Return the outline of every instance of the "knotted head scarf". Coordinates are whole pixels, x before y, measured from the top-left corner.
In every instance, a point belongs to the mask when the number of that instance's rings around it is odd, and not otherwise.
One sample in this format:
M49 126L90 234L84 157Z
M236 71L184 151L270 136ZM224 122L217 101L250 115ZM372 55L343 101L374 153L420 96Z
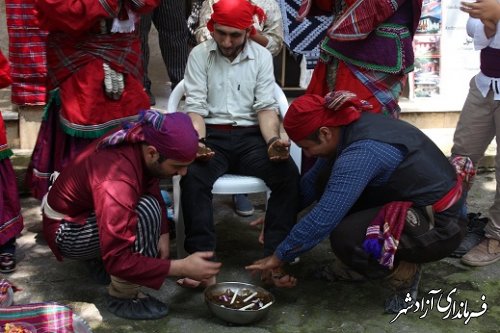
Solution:
M325 97L313 94L306 94L294 100L290 106L285 116L283 124L286 131L290 138L295 142L297 142L306 138L322 126L333 127L347 125L359 119L362 111L372 110L374 108L367 101L359 99L355 94L349 91L340 90L328 93Z
M227 26L238 29L243 30L250 28L250 35L254 35L256 31L253 25L254 21L253 18L255 14L261 23L266 17L264 11L259 7L246 0L220 0L213 5L213 12L210 19L207 24L207 27L210 32L214 32L214 24L217 24Z
M183 113L178 112L165 114L152 110L140 111L138 121L125 124L122 129L105 138L99 143L98 148L99 149L124 143L138 143L143 142L148 144L154 146L163 157L181 162L189 162L195 159L198 148L198 135L192 124L190 117Z

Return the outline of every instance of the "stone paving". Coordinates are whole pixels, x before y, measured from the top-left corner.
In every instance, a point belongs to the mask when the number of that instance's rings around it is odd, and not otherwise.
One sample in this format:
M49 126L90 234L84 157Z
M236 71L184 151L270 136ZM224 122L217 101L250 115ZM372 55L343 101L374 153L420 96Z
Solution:
M149 290L153 295L170 304L170 313L165 319L151 321L131 321L118 318L108 312L105 306L106 288L92 281L84 266L74 261L57 262L46 245L41 233L41 218L37 200L23 196L22 204L26 227L18 241L18 270L6 277L24 290L15 294L16 304L45 301L55 301L72 306L76 312L86 320L96 333L132 332L136 333L167 332L258 332L423 332L500 332L500 262L483 268L470 268L462 265L458 259L448 258L424 266L420 295L422 302L431 301L430 291L442 290L432 299L435 303L442 294L441 306L447 306L446 298L456 287L456 292L451 293L451 303L455 302L457 311L445 318L450 310L423 308L419 309L413 308L392 323L395 316L383 314L383 300L388 294L380 282L334 282L315 277L318 268L335 265L335 259L329 248L328 242L324 242L302 257L298 264L291 267L291 271L299 278L299 284L295 289L287 290L270 289L277 299L266 318L255 324L248 326L231 326L212 316L204 303L202 290L187 290L176 286L174 278L169 278L159 291ZM259 283L258 279L244 271L243 266L260 257L261 248L257 241L258 232L247 224L253 218L240 218L232 210L230 196L216 196L215 203L218 242L217 255L223 263L222 271L218 277L218 281L235 281ZM492 200L495 187L494 175L491 171L480 174L469 198L469 211L486 213L488 205ZM468 301L468 310L476 315L481 312L483 303L488 304L486 313L465 323L466 318L451 319L460 309L460 301ZM251 195L257 209L256 217L264 212L263 195ZM175 256L175 241L170 248ZM485 294L485 302L480 298Z

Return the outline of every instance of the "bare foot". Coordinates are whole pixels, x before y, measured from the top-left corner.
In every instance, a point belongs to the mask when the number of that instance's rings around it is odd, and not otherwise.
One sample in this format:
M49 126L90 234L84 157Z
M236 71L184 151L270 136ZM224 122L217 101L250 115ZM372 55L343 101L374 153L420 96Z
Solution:
M179 279L176 281L179 286L190 289L203 288L216 284L216 280L215 275L214 277L204 280L200 281L192 279L187 277Z
M260 228L260 232L259 235L258 240L260 244L264 244L264 227L265 219L263 215L255 220L250 222L250 226L257 227L255 228Z

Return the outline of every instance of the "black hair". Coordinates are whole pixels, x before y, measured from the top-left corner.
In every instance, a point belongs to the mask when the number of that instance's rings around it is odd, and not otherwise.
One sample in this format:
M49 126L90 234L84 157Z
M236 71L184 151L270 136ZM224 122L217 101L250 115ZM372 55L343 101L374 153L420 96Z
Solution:
M163 155L160 153L159 152L159 156L157 162L160 164L164 162L167 158Z
M313 133L309 134L306 138L307 140L311 140L317 143L321 143L321 142L319 138L320 130L318 127Z

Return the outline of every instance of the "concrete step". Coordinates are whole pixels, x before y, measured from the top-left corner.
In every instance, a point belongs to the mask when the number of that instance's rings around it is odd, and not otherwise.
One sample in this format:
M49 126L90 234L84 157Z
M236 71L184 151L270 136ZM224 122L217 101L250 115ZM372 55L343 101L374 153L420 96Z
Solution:
M8 87L6 88L0 89L0 110L10 110L11 108L10 95L11 97L11 91L10 87Z
M19 122L19 118L18 113L7 109L0 109L2 117L4 121L7 134L7 141L11 148L20 148Z
M27 168L29 164L32 152L32 150L24 149L13 149L14 154L11 158L12 165L15 173L19 191L21 195L25 195L30 193L29 189L26 187L25 182Z

